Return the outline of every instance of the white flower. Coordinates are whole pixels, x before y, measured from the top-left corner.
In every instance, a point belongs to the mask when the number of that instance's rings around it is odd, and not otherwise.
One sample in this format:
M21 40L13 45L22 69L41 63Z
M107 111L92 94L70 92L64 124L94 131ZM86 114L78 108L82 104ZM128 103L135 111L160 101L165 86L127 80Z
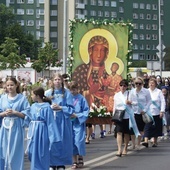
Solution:
M94 109L90 108L90 112L94 112Z
M100 113L101 111L101 109L99 108L97 108L97 112Z

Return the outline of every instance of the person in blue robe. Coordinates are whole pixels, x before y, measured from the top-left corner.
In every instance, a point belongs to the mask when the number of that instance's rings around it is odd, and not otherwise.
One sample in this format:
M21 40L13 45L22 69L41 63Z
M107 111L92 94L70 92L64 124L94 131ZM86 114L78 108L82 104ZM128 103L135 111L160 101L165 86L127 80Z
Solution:
M89 111L89 107L87 101L84 96L79 93L78 90L78 83L74 82L72 82L69 84L69 88L71 92L73 95L73 104L75 108L75 112L74 113L71 117L72 123L73 143L73 162L72 169L74 169L82 167L84 164L83 159L83 155L84 157L86 153L85 150L85 139L86 125L85 123L88 117Z
M31 121L29 125L27 137L28 141L27 146L26 153L28 153L28 157L31 162L31 170L49 170L50 162L50 154L49 149L54 142L58 142L60 141L59 132L57 131L56 124L54 118L53 111L51 108L50 103L51 105L51 100L45 97L44 94L44 89L41 87L36 87L32 92L31 97L34 103L31 105L30 112L30 117Z
M14 77L9 77L6 82L8 93L1 96L0 103L0 118L2 122L0 130L0 170L24 170L24 135L25 129L24 129L26 121L25 121L29 115L30 105L28 101L25 96L21 94L19 88L20 90L19 85L17 81Z
M70 116L74 113L73 98L73 97L70 91L64 87L62 75L58 74L55 74L53 78L53 88L50 90L46 91L45 96L50 97L52 101L52 105L51 106L53 110L56 123L58 131L59 131L61 139L61 142L55 143L52 146L50 152L50 167L55 170L56 168L62 170L60 169L65 169L65 165L71 165L72 163L73 148L72 141L72 126Z

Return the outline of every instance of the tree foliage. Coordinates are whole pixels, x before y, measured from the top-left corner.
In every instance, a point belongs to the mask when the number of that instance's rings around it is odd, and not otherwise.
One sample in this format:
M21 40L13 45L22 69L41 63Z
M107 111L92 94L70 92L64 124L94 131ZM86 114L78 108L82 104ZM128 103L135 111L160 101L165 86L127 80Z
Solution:
M166 47L165 51L166 53L164 58L163 59L163 60L165 64L165 71L170 71L170 47Z
M44 70L44 69L48 69L49 71L49 77L50 75L50 67L58 67L62 65L63 64L59 61L58 56L58 50L53 49L52 44L48 42L47 44L46 42L44 48L39 48L38 56L38 60L34 61L33 65L32 63L32 68L33 68L38 72L40 72Z
M41 45L41 40L35 40L33 36L33 35L26 33L25 32L22 28L20 24L18 24L16 20L11 8L4 6L6 5L0 4L0 44L1 44L5 41L5 37L9 37L13 39L18 39L18 41L16 42L19 46L21 55L25 53L26 57L30 57L32 59L37 59L38 55L38 49Z
M5 42L0 45L1 52L0 55L0 70L11 69L11 75L13 75L13 71L18 68L23 67L24 67L24 64L26 64L26 60L25 55L19 55L19 47L17 43L16 44L17 40L18 39L14 39L7 37L6 38Z

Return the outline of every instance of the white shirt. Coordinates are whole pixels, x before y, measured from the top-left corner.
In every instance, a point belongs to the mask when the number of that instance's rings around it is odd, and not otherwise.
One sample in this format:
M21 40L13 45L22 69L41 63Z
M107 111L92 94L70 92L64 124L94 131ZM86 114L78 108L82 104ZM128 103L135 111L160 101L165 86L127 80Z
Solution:
M114 100L113 115L116 109L121 110L125 110L126 106L126 103L125 103L127 99L128 95L129 92L127 91L126 90L123 94L121 91L117 93L114 95ZM126 111L125 114L123 118L124 119L128 119L129 117L128 113Z
M138 92L137 93L136 88L132 90L131 91L131 96L130 94L131 98L129 99L132 103L132 108L135 114L140 114L142 110L143 111L146 112L149 108L151 104L151 98L150 93L148 89L142 87L142 89ZM140 108L139 105L142 105L143 109Z
M150 110L153 116L155 115L159 115L161 111L162 112L165 112L165 100L161 90L157 88L156 88L153 90L152 91L149 87L149 91L153 102L150 107ZM156 104L153 104L154 103Z

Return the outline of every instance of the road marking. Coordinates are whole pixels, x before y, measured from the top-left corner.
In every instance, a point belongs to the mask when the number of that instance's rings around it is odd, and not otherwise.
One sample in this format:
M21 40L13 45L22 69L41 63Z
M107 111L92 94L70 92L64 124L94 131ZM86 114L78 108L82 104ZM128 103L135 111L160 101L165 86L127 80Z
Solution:
M88 170L92 168L100 166L107 163L115 160L121 158L119 157L114 156L116 155L117 151L110 153L99 157L91 160L89 161L84 162L85 166L87 166L90 165L90 166L87 168L84 167L83 170ZM128 151L128 155L134 152L132 151ZM73 168L67 168L67 170L71 170ZM97 162L99 163L94 163ZM110 157L112 158L109 158ZM107 160L104 160L105 159ZM93 165L91 165L90 164L91 164Z

